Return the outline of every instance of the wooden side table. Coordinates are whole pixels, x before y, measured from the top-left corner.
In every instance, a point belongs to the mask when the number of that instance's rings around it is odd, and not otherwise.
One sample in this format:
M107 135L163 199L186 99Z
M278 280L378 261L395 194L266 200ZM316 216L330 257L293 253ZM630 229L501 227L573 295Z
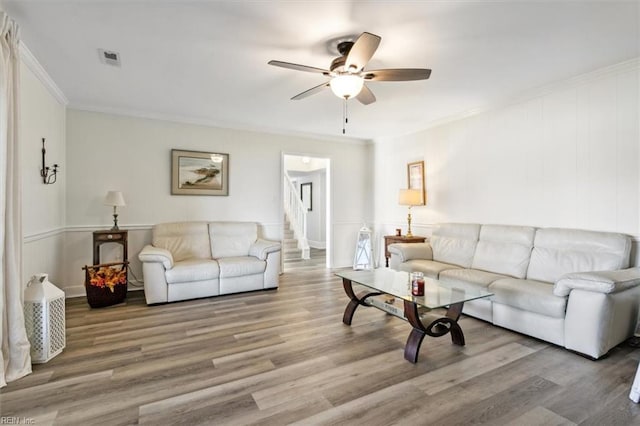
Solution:
M427 237L415 236L410 237L406 236L402 236L391 235L387 236L384 236L385 244L385 260L386 258L385 266L388 267L389 263L390 254L388 250L388 245L396 243L420 243L425 242L426 238Z
M123 263L128 260L128 230L101 230L93 232L93 264L96 265L100 264L100 245L107 243L117 243L123 245Z

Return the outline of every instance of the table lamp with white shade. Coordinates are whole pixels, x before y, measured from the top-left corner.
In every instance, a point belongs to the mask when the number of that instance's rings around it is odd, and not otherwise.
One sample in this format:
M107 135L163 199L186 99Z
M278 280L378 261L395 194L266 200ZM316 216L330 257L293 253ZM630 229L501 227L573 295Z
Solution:
M407 237L412 237L413 235L411 229L411 206L423 205L422 191L413 189L401 189L399 193L399 204L408 206L408 215L407 220L408 222Z
M122 192L118 191L108 191L104 201L104 205L113 206L113 210L114 224L111 230L115 231L119 230L117 219L118 216L117 211L117 207L122 207L126 205Z

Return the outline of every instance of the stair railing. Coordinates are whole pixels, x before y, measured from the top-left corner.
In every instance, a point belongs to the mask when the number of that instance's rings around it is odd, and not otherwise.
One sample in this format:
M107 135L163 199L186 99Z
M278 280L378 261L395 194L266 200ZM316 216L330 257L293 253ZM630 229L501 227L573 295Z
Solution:
M284 203L285 213L289 219L294 236L298 242L298 249L302 250L301 259L310 259L310 249L307 237L307 210L300 199L300 195L285 170L284 189Z

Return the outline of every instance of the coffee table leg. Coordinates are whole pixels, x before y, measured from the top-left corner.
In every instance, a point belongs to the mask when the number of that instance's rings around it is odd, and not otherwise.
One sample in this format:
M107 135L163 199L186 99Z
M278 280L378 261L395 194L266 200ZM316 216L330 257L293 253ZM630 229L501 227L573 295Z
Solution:
M451 333L452 343L459 345L464 346L465 342L462 330L457 322L462 312L463 303L452 304L447 311L445 317L433 319L426 327L422 322L419 316L417 305L410 301L404 300L404 313L406 318L413 328L407 339L404 355L406 360L413 363L417 362L419 350L425 335L436 337L443 336L448 333Z
M364 302L366 298L373 296L381 295L382 293L378 292L366 293L358 295L354 293L352 285L352 281L345 278L343 278L343 287L346 293L350 300L345 309L343 316L343 323L347 325L351 325L352 319L356 309L360 305L369 306Z
M446 317L452 320L450 331L451 337L453 343L461 346L465 346L465 340L464 335L461 328L458 323L458 320L462 312L463 307L464 303L458 303L450 306L446 313Z

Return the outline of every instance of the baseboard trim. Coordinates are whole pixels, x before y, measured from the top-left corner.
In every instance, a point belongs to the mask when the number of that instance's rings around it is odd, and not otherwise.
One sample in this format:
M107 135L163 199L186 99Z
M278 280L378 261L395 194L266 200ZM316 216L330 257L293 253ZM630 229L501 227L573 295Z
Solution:
M86 291L84 285L78 286L73 286L62 288L65 294L65 299L80 297L86 297ZM144 289L142 281L131 280L128 285L127 292L138 291L143 291ZM140 284L138 286L131 285L132 283Z
M326 249L326 242L324 241L316 241L308 240L308 243L311 248L318 249Z

